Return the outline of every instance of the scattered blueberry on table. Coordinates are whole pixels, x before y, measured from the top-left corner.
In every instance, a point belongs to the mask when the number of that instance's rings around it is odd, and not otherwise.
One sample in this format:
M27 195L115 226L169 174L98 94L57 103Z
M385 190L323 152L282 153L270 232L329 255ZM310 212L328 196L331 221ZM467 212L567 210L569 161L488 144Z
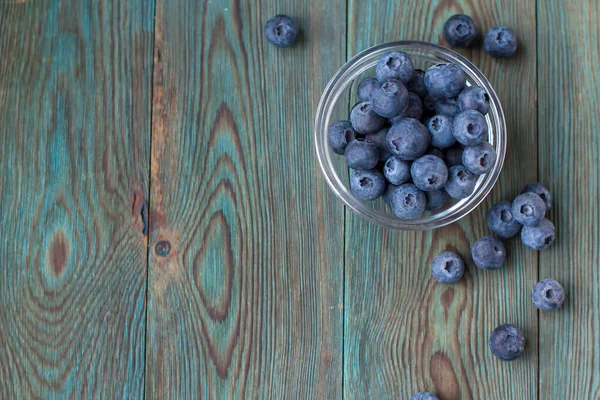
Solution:
M492 354L501 360L506 361L512 361L518 358L523 353L525 346L525 338L523 332L513 325L509 324L502 324L493 330L490 336L488 344Z
M473 260L478 268L488 270L498 269L503 266L506 258L506 250L504 244L498 239L492 236L487 236L478 240L477 242L473 244L471 251Z
M445 284L457 283L463 276L465 267L462 258L456 253L449 251L445 251L436 256L433 261L431 268L433 277L440 283Z
M446 22L443 29L444 36L446 40L452 47L465 48L470 47L477 35L477 29L474 20L469 16L462 14L458 14L449 18Z
M288 47L295 43L299 32L297 24L293 19L286 15L277 15L269 19L264 28L264 32L268 41L274 45L281 48Z
M536 308L543 311L554 311L561 307L565 299L565 294L562 285L555 280L547 278L537 283L532 290L532 300Z
M486 34L484 40L484 48L489 55L495 58L504 58L512 56L517 51L517 37L515 32L511 28L504 26L491 28Z
M521 232L521 240L524 245L534 250L538 251L543 250L551 246L555 239L555 225L549 220L544 218L535 226L524 226Z
M515 236L521 231L522 226L512 215L512 203L507 201L503 201L493 206L489 211L487 217L487 224L490 230L501 238L507 239Z
M536 226L544 218L546 210L546 205L539 195L527 191L526 193L521 194L515 198L512 204L512 213L515 219L524 226Z
M410 400L439 400L433 393L429 392L418 392L413 395Z
M545 186L540 183L531 183L524 186L521 193L529 192L536 193L543 200L546 205L546 209L549 210L551 207L552 202L551 201L551 195L549 191Z

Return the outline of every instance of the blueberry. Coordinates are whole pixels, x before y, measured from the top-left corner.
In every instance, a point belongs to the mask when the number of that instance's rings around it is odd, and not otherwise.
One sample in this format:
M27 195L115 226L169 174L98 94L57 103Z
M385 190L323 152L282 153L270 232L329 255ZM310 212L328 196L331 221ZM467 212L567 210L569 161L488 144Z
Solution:
M422 100L428 94L427 89L425 86L424 79L425 72L420 69L415 69L412 76L410 81L406 85L408 90L418 95Z
M409 82L413 76L414 70L413 62L408 54L399 50L398 52L389 52L385 53L376 66L376 76L379 81L383 81L389 79L396 79L405 84Z
M459 165L462 165L462 157L464 149L461 145L457 144L445 150L444 159L448 167Z
M407 182L411 178L410 171L410 163L399 159L394 156L389 157L384 166L383 171L384 175L388 181L394 185L399 185Z
M523 353L525 346L525 337L521 330L510 324L503 324L499 326L491 333L489 341L489 347L493 355L504 361L511 361L516 359Z
M461 111L456 100L452 99L438 99L435 104L435 110L436 114L444 115L449 117L453 117Z
M448 193L443 189L429 191L425 192L426 198L426 210L431 211L437 210L443 207L448 203L449 197Z
M382 173L375 169L362 171L357 170L353 172L350 178L350 188L354 195L359 199L365 201L370 200L374 200L380 197L384 194L386 187L386 182Z
M433 393L427 392L418 392L413 395L410 400L439 400Z
M524 245L535 250L542 250L551 246L555 239L555 228L553 223L545 218L539 222L537 226L524 226L521 232L521 240Z
M399 187L398 185L394 185L390 183L388 183L388 184L385 191L383 195L383 199L387 204L391 206L391 201L392 195L394 190Z
M442 150L438 148L435 147L431 147L426 154L430 154L440 158L440 159L444 159L444 154Z
M385 127L373 134L367 135L364 139L372 143L376 146L379 153L379 161L384 162L392 155L388 147L387 143L387 139L386 139L389 128Z
M565 299L565 295L563 287L557 281L547 278L537 283L532 290L532 299L536 308L543 311L554 311L562 306Z
M483 142L474 146L469 146L464 149L462 160L464 165L468 170L476 175L481 175L490 171L495 164L497 158L497 154L493 146L487 142Z
M514 218L520 223L525 226L535 226L545 217L546 206L544 202L536 193L527 192L517 196L513 201L511 210Z
M423 114L423 107L421 99L417 95L413 93L409 93L409 99L408 108L402 113L396 116L389 119L390 124L394 124L404 118L412 118L420 120Z
M443 29L445 39L452 47L465 48L470 47L477 35L477 29L475 23L471 17L463 14L458 14L449 18L446 22Z
M426 115L432 115L436 113L435 108L437 102L436 98L430 95L428 95L424 97L423 102L423 114Z
M298 27L295 21L287 15L277 15L268 20L265 26L264 31L268 41L274 45L281 48L288 47L294 44L298 35Z
M461 257L455 253L450 251L445 251L436 256L433 261L431 268L433 277L440 283L447 284L455 283L463 277L464 271L464 263Z
M371 77L367 77L361 81L358 87L358 96L361 101L370 101L373 92L375 88L379 86L377 79Z
M379 160L379 153L376 147L372 142L361 139L355 139L347 145L345 152L345 157L347 165L351 168L357 170L369 170L375 168Z
M551 195L548 189L540 183L531 183L524 186L521 193L531 192L536 194L542 198L546 205L546 209L549 210L551 207L552 202Z
M424 155L414 161L411 167L411 175L415 186L424 191L435 190L441 189L445 184L448 178L448 170L442 159L433 155Z
M468 197L473 193L476 182L476 177L471 173L462 165L456 165L448 168L448 179L445 186L446 190L450 196L456 199L463 199Z
M360 102L353 107L350 114L350 120L356 132L363 134L370 134L375 133L382 128L385 122L385 119L377 114L373 109L371 103L367 102Z
M453 98L459 95L466 85L466 78L465 74L459 66L455 64L447 63L449 64L438 64L433 66L428 69L425 75L424 81L429 94L439 99L446 99Z
M486 270L493 270L502 267L505 261L506 255L506 250L504 244L498 239L492 236L485 236L473 244L471 251L473 259L478 268Z
M405 112L409 104L409 97L407 89L400 81L394 79L390 79L383 82L372 91L371 102L372 108L376 113L385 118L390 118Z
M412 118L405 118L394 124L388 132L387 137L388 146L394 155L403 160L414 160L426 152L428 148L430 140L430 134L426 127L417 120Z
M435 115L427 122L427 127L431 135L431 145L441 148L447 148L453 145L456 141L456 140L453 134L453 118L443 115Z
M394 189L391 195L391 205L393 213L398 217L404 219L412 219L419 218L424 212L426 204L426 198L424 193L413 184L403 184Z
M518 234L522 227L522 225L513 217L511 209L512 205L509 201L503 201L493 206L489 211L487 217L487 223L490 230L502 238L508 239Z
M485 90L478 86L471 86L464 89L461 93L458 98L457 104L460 109L460 111L464 111L472 109L477 111L484 115L488 112L489 108L490 98Z
M487 140L488 136L488 126L485 117L479 112L475 110L467 110L458 114L454 117L453 128L453 134L458 142L465 146L473 146L481 143Z
M338 121L331 125L328 130L328 143L332 151L337 154L343 155L345 151L347 144L356 138L356 134L350 122L348 121Z
M499 27L495 27L489 30L485 36L484 41L484 48L488 54L495 58L504 58L513 55L517 49L517 38L515 33L511 28L504 26Z

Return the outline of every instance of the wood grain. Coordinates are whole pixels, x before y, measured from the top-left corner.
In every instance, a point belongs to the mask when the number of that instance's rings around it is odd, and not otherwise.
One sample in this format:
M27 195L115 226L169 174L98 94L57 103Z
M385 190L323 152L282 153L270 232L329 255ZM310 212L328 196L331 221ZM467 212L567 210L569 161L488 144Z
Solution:
M481 69L496 89L503 105L507 122L509 146L504 171L491 196L467 218L452 226L426 233L405 233L386 230L363 221L347 210L346 245L344 398L408 398L416 391L434 391L440 399L537 398L537 314L530 304L530 290L537 278L537 254L525 250L516 240L508 243L509 256L507 266L501 271L479 272L470 259L470 243L489 233L485 223L485 216L490 206L499 200L512 198L526 181L535 181L537 176L535 1L505 1L474 5L467 1L442 1L368 2L349 0L349 57L372 45L388 41L413 39L444 43L441 33L444 22L454 13L465 13L473 16L481 31L500 24L512 26L519 34L521 48L517 57L506 61L493 61L479 46L461 52ZM526 355L514 363L503 363L492 357L487 345L489 334L494 327L503 322L514 323L524 330L528 339ZM468 270L464 280L453 286L439 285L430 276L430 264L434 256L446 249L456 250L467 260Z
M599 97L600 77L598 71L600 47L598 32L600 4L596 1L563 2L538 2L539 144L539 162L540 180L551 189L554 201L549 217L556 224L557 238L554 246L540 254L540 278L553 278L562 283L568 296L562 310L552 313L540 313L540 393L553 394L553 398L576 399L600 399L600 271L600 232L598 223L600 219L600 132Z
M150 135L151 56L153 7L143 1L111 2L61 1L1 2L0 7L0 174L0 224L2 228L0 269L0 398L142 398L144 386L144 349L147 242L142 213L147 196Z
M345 3L289 1L283 9L275 2L221 1L181 2L161 1L157 2L154 80L150 216L150 256L146 388L148 398L341 398L343 211L318 176L312 137L313 116L321 91L345 57ZM270 16L284 12L296 17L303 31L301 42L292 49L276 49L265 41L262 28ZM169 241L172 250L165 256L159 256L154 247L159 241Z

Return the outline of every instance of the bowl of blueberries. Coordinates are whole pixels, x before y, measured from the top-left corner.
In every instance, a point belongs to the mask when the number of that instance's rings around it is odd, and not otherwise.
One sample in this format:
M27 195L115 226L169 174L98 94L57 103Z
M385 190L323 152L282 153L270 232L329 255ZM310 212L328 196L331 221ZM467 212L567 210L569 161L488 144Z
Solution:
M350 208L359 215L381 226L403 230L424 230L437 228L458 221L481 203L491 190L501 172L506 150L506 129L503 111L496 93L484 75L469 61L454 51L431 43L416 41L399 41L374 46L353 57L332 78L324 91L318 106L315 122L315 141L318 160L326 180L333 192Z

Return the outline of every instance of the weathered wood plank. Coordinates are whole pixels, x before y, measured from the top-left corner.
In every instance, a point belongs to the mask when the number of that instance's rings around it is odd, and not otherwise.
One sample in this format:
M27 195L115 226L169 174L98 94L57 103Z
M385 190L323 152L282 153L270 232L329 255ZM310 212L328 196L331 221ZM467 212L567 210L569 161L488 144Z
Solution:
M149 1L85 2L63 0L59 1L3 1L0 5L0 169L0 255L0 398L142 398L144 389L144 347L147 244L142 213L148 186L153 9Z
M537 176L535 6L535 1L505 1L474 6L471 2L412 1L396 2L371 2L349 0L349 56L370 46L387 41L412 39L443 43L442 27L448 17L461 12L471 15L483 30L503 23L515 28L521 40L518 58L504 61L494 61L478 46L471 50L461 51L483 71L496 89L504 107L508 128L509 147L504 171L490 198L467 218L455 225L428 233L404 233L385 230L364 221L347 211L346 238L345 341L344 390L346 398L408 398L416 391L427 390L436 392L441 399L537 398L537 314L530 303L530 290L537 278L537 254L526 250L516 241L508 242L509 260L507 267L500 271L479 272L470 259L470 243L488 232L484 216L492 203L513 197L525 182L535 180ZM493 357L487 347L488 335L494 327L503 322L515 323L526 331L529 348L522 358L512 363L502 363ZM430 262L443 249L456 249L469 262L466 277L461 283L451 286L438 285L430 276Z
M538 2L539 144L539 168L541 181L548 186L553 195L554 204L549 217L557 227L557 239L554 246L540 254L540 279L550 277L562 283L566 291L567 299L562 310L552 313L540 313L540 398L580 399L600 399L600 317L598 307L600 300L600 232L598 222L600 218L600 130L599 97L600 76L598 72L600 45L598 34L600 5L596 0L571 2L552 1Z
M321 91L345 57L345 1L289 1L283 9L274 1L251 2L225 1L178 2L161 1L157 2L151 177L151 215L147 366L147 394L149 398L337 398L341 397L343 212L318 176L312 137L314 113ZM303 41L293 48L279 50L266 43L262 28L269 17L278 13L288 13L298 19L303 31ZM160 240L170 241L171 251L165 258L158 255L154 247Z

